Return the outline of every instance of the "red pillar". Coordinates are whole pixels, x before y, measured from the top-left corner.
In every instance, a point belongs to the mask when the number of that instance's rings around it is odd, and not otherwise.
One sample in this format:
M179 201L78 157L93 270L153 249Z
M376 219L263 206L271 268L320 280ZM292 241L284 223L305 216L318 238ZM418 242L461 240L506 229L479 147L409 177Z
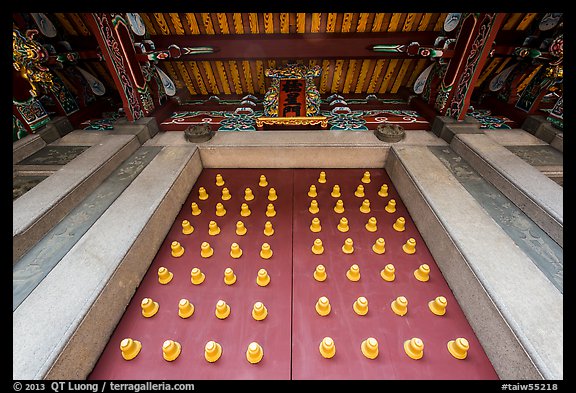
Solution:
M435 109L442 115L452 117L458 120L463 120L467 112L474 87L492 48L492 45L506 14L502 13L484 13L476 14L470 13L464 15L454 50L454 55L450 60L442 79L435 102Z
M140 67L134 47L131 31L126 21L121 14L103 13L82 14L84 20L94 35L102 52L108 69L120 94L127 119L131 121L147 116L155 109L150 88Z

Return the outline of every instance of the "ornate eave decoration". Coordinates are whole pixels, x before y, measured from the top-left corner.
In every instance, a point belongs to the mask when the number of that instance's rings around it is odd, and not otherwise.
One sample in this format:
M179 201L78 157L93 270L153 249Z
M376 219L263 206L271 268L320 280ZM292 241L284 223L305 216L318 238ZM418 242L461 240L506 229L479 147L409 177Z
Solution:
M280 81L283 79L304 79L306 84L305 88L306 102L306 117L311 116L315 116L319 113L321 100L319 92L314 83L314 78L319 77L322 71L320 66L307 67L301 64L287 64L284 68L278 69L266 69L265 75L273 79L270 87L265 95L263 103L265 116L270 117L279 117L278 111L280 91Z
M48 60L48 53L46 49L32 38L39 32L36 30L27 30L24 36L18 29L13 29L13 66L15 70L20 72L23 78L27 79L31 86L30 94L34 97L38 97L38 85L42 86L49 89L53 84L52 75L49 69L42 64Z

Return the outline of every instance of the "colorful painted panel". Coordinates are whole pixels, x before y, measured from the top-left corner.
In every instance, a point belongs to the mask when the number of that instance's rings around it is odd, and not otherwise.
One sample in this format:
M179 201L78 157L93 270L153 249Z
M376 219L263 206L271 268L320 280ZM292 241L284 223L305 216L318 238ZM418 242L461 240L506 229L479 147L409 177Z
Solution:
M34 131L43 126L50 121L50 117L40 102L35 97L30 97L27 101L23 102L13 101L14 106L23 119L33 132Z
M380 123L391 123L400 125L406 129L413 129L426 130L430 129L430 124L421 114L413 110L374 110L364 111L347 109L347 111L321 111L320 115L327 117L329 130L375 130ZM256 118L263 116L263 111L255 111L250 108L242 108L242 111L193 111L175 112L160 124L160 128L165 131L182 131L189 125L210 124L213 130L224 131L257 131Z

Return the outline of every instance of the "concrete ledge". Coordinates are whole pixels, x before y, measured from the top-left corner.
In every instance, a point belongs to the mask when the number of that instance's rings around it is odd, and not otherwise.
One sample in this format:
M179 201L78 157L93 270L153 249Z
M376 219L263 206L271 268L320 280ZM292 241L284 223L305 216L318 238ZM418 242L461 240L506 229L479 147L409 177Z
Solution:
M134 136L121 135L104 139L98 144L91 147L42 182L13 202L13 264L86 196L96 188L117 166L134 152L140 145Z
M38 151L46 146L46 142L37 134L29 134L23 138L13 143L13 165L19 162Z
M58 146L75 145L85 145L92 146L97 144L102 143L104 137L108 136L111 134L106 134L102 131L98 131L84 130L78 129L71 132L51 144L53 146L60 145Z
M198 152L196 148L168 147L163 149L63 258L37 287L13 313L13 379L85 379L90 373L148 268L202 169Z
M505 130L497 129L484 129L483 133L499 144L505 146L535 145L547 145L547 143L536 137L532 134L522 129L509 129Z
M466 116L461 122L453 118L444 116L436 116L432 124L431 129L433 133L447 142L450 143L454 135L461 133L483 133L480 129L480 122L472 116Z
M485 135L459 135L450 143L453 150L461 156L478 172L488 181L496 187L522 210L560 245L563 246L563 190L560 185L507 149Z
M144 145L179 145L198 146L204 167L209 168L305 168L315 167L338 168L383 167L391 145L447 145L444 141L427 131L415 131L411 130L406 132L405 140L395 143L381 142L372 131L322 131L304 132L282 131L230 132L217 132L211 140L195 145L184 140L183 132L162 132Z
M52 143L73 130L73 127L67 117L63 116L59 116L54 118L43 127L36 132L45 140L45 142L48 144Z
M132 122L127 120L124 118L117 120L114 124L114 130L108 131L96 131L98 132L112 135L127 134L137 136L141 144L142 144L157 134L159 130L156 118L152 117L145 117Z
M522 124L521 128L529 132L547 143L551 143L556 134L563 132L555 128L544 116L536 115L533 116L528 116Z
M394 146L391 150L385 167L441 270L500 378L505 379L563 379L563 298L557 289L492 219L434 155L426 147L408 146ZM538 294L538 300L533 302L535 290Z
M555 148L561 152L563 152L563 132L560 132L556 134L550 143L551 146Z

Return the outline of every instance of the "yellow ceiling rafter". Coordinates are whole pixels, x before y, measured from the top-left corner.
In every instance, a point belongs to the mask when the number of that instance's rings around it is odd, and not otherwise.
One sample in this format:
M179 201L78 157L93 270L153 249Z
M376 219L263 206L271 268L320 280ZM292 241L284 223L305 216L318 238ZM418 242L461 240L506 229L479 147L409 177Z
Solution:
M258 14L256 13L249 13L249 23L250 31L252 34L256 34L260 33L259 29L258 18Z
M363 92L363 86L365 82L368 72L372 62L372 60L367 59L363 59L360 71L356 85L355 93L359 94Z
M360 13L359 16L356 29L356 32L366 32L367 30L367 25L370 14L366 13Z
M353 17L353 13L344 13L343 16L341 31L341 32L346 33L351 32L352 21Z
M183 62L179 61L176 61L175 64L179 71L185 86L186 86L188 90L191 95L196 95L196 92L194 88L189 74Z
M337 13L328 13L327 19L326 32L334 32L336 27L337 17Z
M408 13L405 20L401 30L403 31L401 32L406 32L411 31L413 25L417 14L413 13Z
M60 13L56 13L54 14L66 31L67 33L73 36L78 36L78 33L69 21L67 17L64 14Z
M486 68L478 79L475 88L480 87L483 82L489 77L494 77L500 73L512 58L508 57L506 58L495 58L493 62Z
M315 59L310 59L308 63L308 67L311 68L316 67L314 66L318 65L318 61Z
M345 80L343 88L343 93L345 94L349 94L352 88L353 78L356 66L357 61L353 59L352 59L348 61L348 66L347 71L345 76Z
M238 70L237 62L233 60L229 60L228 63L229 68L233 83L235 93L239 95L243 95L243 89Z
M321 14L319 13L312 13L311 22L311 33L316 33L320 32L321 16Z
M445 20L448 14L449 13L441 13L438 19L435 24L433 31L440 31L443 29L444 23Z
M142 13L141 16L145 26L147 32L153 35L155 35L157 34L155 29L147 13Z
M219 26L221 34L230 34L230 31L227 17L226 13L216 13L217 18L218 22L218 26Z
M245 33L242 18L242 14L240 13L233 13L233 20L234 30L236 34L243 34Z
M276 60L272 59L270 59L267 61L267 65L268 69L275 69L276 67Z
M389 32L394 32L398 31L398 27L402 14L403 13L393 13L387 28L388 33Z
M192 76L196 81L201 94L206 95L208 94L208 89L205 84L200 71L198 65L196 61L191 61L187 63L189 64L188 65L191 70Z
M265 94L266 91L264 77L265 79L264 72L264 68L263 61L259 60L256 60L256 64L257 82L260 94Z
M249 61L243 60L241 64L242 64L242 69L245 82L246 80L246 85L248 93L253 94L255 93L250 69L250 65Z
M382 28L383 22L385 17L385 13L376 13L373 20L371 30L373 32L380 32Z
M200 63L206 75L208 83L207 87L211 93L212 94L220 94L216 80L211 66L209 61L200 61Z
M303 33L307 32L305 30L306 14L304 13L297 13L296 16L296 23L297 33Z
M525 89L525 88L528 84L534 77L540 69L541 69L542 65L538 65L527 77L526 76L519 85L517 89L518 94L519 93Z
M89 36L92 34L91 33L78 14L79 13L69 13L70 17L76 26L77 30L81 36Z
M162 13L153 13L153 15L159 28L160 28L162 34L165 35L170 35L170 31L168 27L167 23Z
M215 33L214 27L212 21L211 14L209 13L201 13L202 23L205 29L206 33L207 34L214 35Z
M432 17L432 13L424 13L418 24L417 31L427 31Z
M520 13L513 13L509 15L507 20L502 27L502 30L513 30L522 18L524 14Z
M339 90L339 84L343 70L343 68L344 60L336 60L336 64L335 64L331 87L330 92L333 93L337 93Z
M375 66L374 71L370 80L369 85L367 89L367 93L371 94L376 92L377 90L377 82L380 75L384 67L386 60L382 59L378 59Z
M391 79L399 60L397 59L391 59L389 63L383 79L381 84L378 90L378 93L383 94L384 92L385 94Z
M319 90L320 94L322 94L326 93L327 89L327 82L330 65L330 61L328 60L323 60L322 63L322 71Z
M265 33L269 34L273 34L274 32L273 14L271 13L264 13L263 15L264 23L264 27Z
M390 91L391 93L396 94L401 86L402 86L403 79L408 69L410 64L413 60L411 59L406 59L402 60L399 61L401 61L398 72L395 78L391 88Z
M501 63L498 68L495 72L495 74L497 74L501 72L508 64L512 58L510 57L506 57Z
M186 21L188 24L188 29L190 30L190 34L200 34L200 29L198 26L198 21L196 20L196 16L192 13L187 13L186 16Z
M286 34L290 32L289 27L289 19L290 21L289 13L280 13L279 17L280 23L280 32L284 34Z
M228 95L231 94L230 83L228 79L225 67L222 61L215 61L214 64L215 64L219 79L220 79L223 91L223 93Z
M430 61L427 59L419 59L409 79L408 78L407 87L411 89L415 81L421 73L426 67L430 65Z
M321 94L379 94L386 93L397 94L405 87L411 89L417 78L430 63L429 59L388 55L381 58L372 58L360 56L350 58L342 51L324 57L298 57L298 52L278 58L261 56L254 60L235 59L233 54L227 57L204 57L197 60L166 61L162 67L182 93L193 95L218 94L226 95L265 94L271 81L263 75L267 68L279 68L289 63L288 56L298 63L310 67L321 66L322 72L317 82ZM160 45L164 47L171 42L166 35L231 34L245 34L308 33L320 35L324 33L347 33L392 32L397 33L424 32L442 28L446 13L240 13L149 13L141 14L148 33L152 36L161 35L166 36ZM515 61L514 58L488 58L474 86L480 87ZM504 28L515 30L530 29L540 14L507 14ZM62 31L68 30L67 35L85 35L88 24L81 21L82 14L64 14L58 14L66 21L61 23ZM525 75L520 82L522 89L534 77Z
M164 62L162 63L168 75L174 83L177 89L181 89L184 87L181 78L179 78L171 63L169 62Z
M538 15L537 13L529 13L524 16L524 17L516 29L517 30L523 31L527 29Z
M501 58L493 58L481 73L476 82L475 87L479 87L486 79L488 76L492 74L492 72L501 61Z
M169 13L169 16L171 20L173 26L177 35L185 35L185 33L180 17L178 13Z

